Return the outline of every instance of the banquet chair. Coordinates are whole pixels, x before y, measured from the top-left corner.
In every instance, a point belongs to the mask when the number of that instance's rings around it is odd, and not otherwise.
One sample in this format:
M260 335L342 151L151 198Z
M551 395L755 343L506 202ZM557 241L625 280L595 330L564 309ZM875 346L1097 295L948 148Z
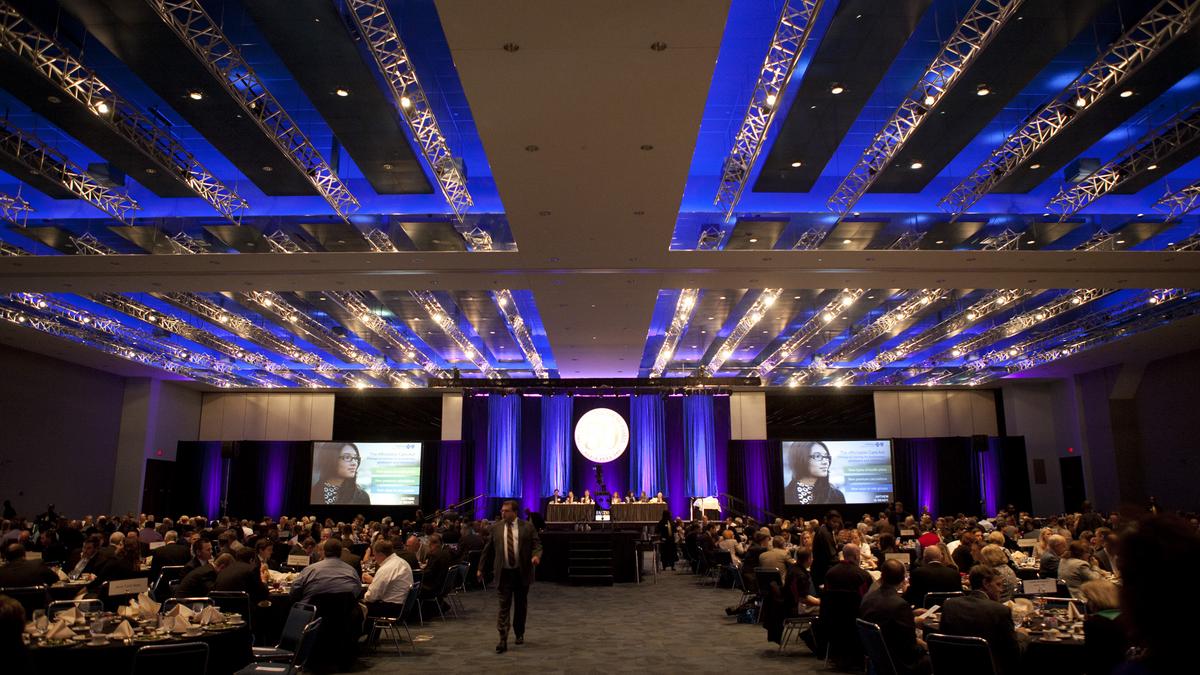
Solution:
M868 675L899 675L892 660L879 625L860 619L856 619L856 624L860 640L867 656L869 666Z
M452 566L447 572L439 593L435 596L427 596L418 600L418 611L423 623L423 608L426 603L433 603L437 609L442 620L445 621L445 615L442 609L442 600L446 600L455 618L458 618L454 603L449 599L455 587L456 581L458 575L457 566Z
M714 550L710 555L707 568L705 582L706 584L708 579L712 579L714 590L719 586L722 572L733 565L731 554L727 551L721 550Z
M238 671L236 675L268 674L273 675L292 675L306 669L309 660L311 659L323 619L316 618L303 627L295 651L286 667L264 663L253 663Z
M466 582L480 583L482 589L486 590L486 580L479 582L477 574L480 568L482 552L479 548L468 552L467 561L469 566L467 578Z
M452 567L450 571L454 578L450 582L450 587L447 593L447 599L456 618L458 617L458 612L461 611L465 613L466 609L461 597L461 593L465 593L465 585L466 579L469 569L469 564L465 563L459 563Z
M357 599L354 594L348 592L316 594L311 600L316 609L316 614L326 628L318 633L311 657L317 663L323 667L328 666L348 667L357 658L357 642L360 635L362 623L355 620L359 611Z
M386 634L390 637L397 654L401 654L399 629L403 628L414 655L416 650L407 621L418 601L419 583L415 583L410 589L401 608L396 616L387 616L371 617L372 627L369 642L373 649L377 648L379 639Z
M316 615L316 607L310 604L297 602L291 606L287 617L279 641L274 647L252 647L252 654L255 661L262 662L288 661L292 660L297 649L302 635L306 627L312 622Z
M36 585L21 587L8 587L0 588L0 595L6 595L16 600L23 606L27 619L31 620L34 610L46 610L48 605L47 585Z
M819 649L823 648L827 667L831 662L840 665L857 664L860 668L863 654L855 623L857 619L861 598L856 590L832 590L826 589L820 597L821 601L818 618L814 627L814 634Z
M178 582L186 573L186 566L182 565L174 566L161 566L159 575L152 587L151 595L156 601L160 602L174 595L172 591L172 582Z
M252 609L249 595L244 591L210 591L209 597L214 605L223 613L238 613L252 630L251 617Z
M929 609L935 605L944 606L946 600L950 598L962 597L965 593L961 592L930 592L925 595L923 602L923 609Z
M59 613L70 609L75 608L82 612L103 612L103 603L98 599L81 599L79 600L66 600L54 601L50 603L47 609L47 616L51 621Z
M184 598L169 598L160 605L160 614L165 615L169 613L176 605L184 605L189 609L193 611L201 611L203 608L214 604L212 600L208 597L186 597Z
M955 636L934 633L926 636L925 640L928 645L933 675L955 675L961 673L970 673L974 675L996 675L996 670L988 642L984 639L977 637Z
M166 672L175 675L204 675L207 671L210 650L208 645L202 642L185 642L176 644L143 646L138 649L134 656L133 675L161 675Z

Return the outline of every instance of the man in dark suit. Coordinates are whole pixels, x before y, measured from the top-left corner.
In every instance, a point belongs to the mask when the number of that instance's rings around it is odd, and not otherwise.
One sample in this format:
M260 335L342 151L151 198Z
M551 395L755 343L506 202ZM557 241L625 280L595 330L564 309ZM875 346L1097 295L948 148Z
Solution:
M930 672L929 660L923 649L923 644L917 639L914 615L909 605L899 593L899 587L903 584L905 573L904 566L896 560L887 560L881 565L880 587L864 595L859 611L860 617L864 620L878 625L892 661L898 672L904 675L916 675Z
M0 568L0 587L21 587L52 584L58 581L58 576L48 567L39 560L28 560L25 556L26 552L24 546L18 543L9 543L4 550L4 557L6 564Z
M950 635L977 637L987 640L999 675L1010 675L1018 672L1022 644L1014 627L1011 610L998 601L1004 588L1003 578L991 567L977 565L971 568L969 575L971 592L962 597L948 599L943 606L939 632Z
M825 576L827 572L837 559L836 535L842 526L842 516L835 510L830 510L825 517L825 522L814 535L812 546L813 561L811 571L813 582L818 588L826 582Z
M203 597L208 595L216 581L217 575L235 560L231 554L222 554L209 563L202 564L188 572L180 582L176 589L176 597Z
M427 550L425 560L425 565L422 571L420 597L425 598L435 598L440 595L450 567L453 562L452 553L443 544L441 534L435 533L429 536L426 544Z
M191 552L188 546L179 542L177 533L169 530L164 537L165 544L152 551L151 569L150 580L157 579L163 566L182 566L187 564L191 558Z
M866 594L873 581L871 577L860 565L860 551L858 546L854 544L846 544L842 550L843 559L827 571L825 579L825 590L835 591L839 590L856 591L860 597Z
M256 564L257 560L256 550L247 547L241 547L235 555L235 560L217 572L210 591L246 591L253 606L268 597L268 590L262 580L260 563Z
M936 547L928 547L923 550L923 564L910 570L909 579L909 585L904 595L905 600L910 604L917 607L923 607L926 594L933 592L961 592L962 588L960 575L955 569L945 564L941 550Z
M403 548L397 547L396 555L406 561L412 570L416 571L421 569L418 554L421 547L420 539L415 535L410 535L404 542Z
M523 644L526 625L528 589L533 580L533 568L540 563L542 547L536 530L529 522L517 519L517 501L507 500L503 503L500 521L491 526L491 535L482 553L481 566L477 575L482 581L486 570L495 572L499 594L499 610L497 627L499 632L499 642L496 648L497 653L507 652L507 642L510 608L512 608L512 621L517 645Z

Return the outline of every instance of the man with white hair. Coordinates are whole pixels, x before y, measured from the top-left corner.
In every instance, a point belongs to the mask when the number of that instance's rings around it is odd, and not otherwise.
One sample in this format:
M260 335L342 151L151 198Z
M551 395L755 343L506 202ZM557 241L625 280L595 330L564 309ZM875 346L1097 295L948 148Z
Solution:
M1057 578L1059 563L1062 556L1067 550L1068 546L1068 542L1066 538L1059 534L1053 534L1048 539L1047 549L1040 558L1039 564L1040 572L1044 578Z

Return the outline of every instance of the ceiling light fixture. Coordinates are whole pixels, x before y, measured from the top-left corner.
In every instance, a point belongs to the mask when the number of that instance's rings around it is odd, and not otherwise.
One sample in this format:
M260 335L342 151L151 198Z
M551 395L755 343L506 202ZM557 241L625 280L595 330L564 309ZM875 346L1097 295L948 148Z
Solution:
M793 168L799 168L803 165L801 161L793 161L790 166Z
M1036 170L1041 168L1041 164L1039 163L1034 163L1030 165L1029 164L1029 169L1032 170Z
M188 96L191 100L198 101L202 100L204 96L202 92L198 90L192 90L188 92Z
M837 83L833 83L830 89L830 93L834 95L839 95L843 93L845 89L841 84Z
M98 101L94 107L97 113L102 114L107 114L110 110L110 109L107 103L103 101Z
M402 96L400 99L400 104L403 109L407 110L412 107L413 103L411 98L407 96Z
M768 94L765 98L765 103L767 107L774 107L777 101L777 96L774 94Z
M923 168L923 163L919 161L915 161L910 164L910 169L914 170L918 170Z
M1145 168L1149 171L1153 171L1159 168L1157 164L1150 164Z
M991 92L989 86L981 83L977 86L976 91L976 95L981 97L988 96Z
M1128 98L1134 95L1133 90L1126 89L1120 92L1119 96L1122 98Z
M339 97L348 97L350 94L350 90L343 88L339 88L335 90L335 94ZM411 100L410 103L411 105ZM402 104L403 106L403 101Z

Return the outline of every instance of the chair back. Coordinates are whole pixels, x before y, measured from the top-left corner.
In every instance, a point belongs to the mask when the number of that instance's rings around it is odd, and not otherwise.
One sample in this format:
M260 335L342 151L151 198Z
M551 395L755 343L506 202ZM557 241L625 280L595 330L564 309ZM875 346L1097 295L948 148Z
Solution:
M440 591L438 595L439 598L444 597L453 592L458 583L459 575L459 567L456 565L450 567L445 574Z
M27 620L32 620L33 611L47 609L48 604L47 585L36 585L35 586L13 587L0 588L0 594L8 596L16 600L23 606Z
M251 620L251 603L247 592L243 591L210 591L209 596L215 606L223 613L239 613L248 624Z
M858 634L875 675L899 675L892 661L880 627L876 624L860 619L856 619Z
M475 549L470 551L467 555L466 561L468 565L468 579L473 578L479 567L482 555L482 550L478 549Z
M98 599L83 599L79 600L68 600L54 601L50 603L47 609L47 616L51 621L59 613L72 608L75 608L82 612L86 612L90 613L103 611L103 603Z
M202 642L185 642L176 644L143 646L138 649L134 656L133 675L161 675L166 672L175 675L204 675L207 671L209 652L209 646Z
M826 589L820 596L821 601L818 619L821 635L829 646L829 656L841 662L861 661L862 651L855 622L858 617L861 598L855 590Z
M316 615L316 607L305 603L295 603L289 610L277 648L295 652L298 648L299 643L303 633L307 626L312 623Z
M755 567L754 573L756 584L760 592L764 592L771 587L772 582L776 584L782 589L783 585L783 579L778 569L771 567Z
M181 604L194 611L200 611L205 607L213 604L213 601L207 597L185 597L181 598L169 598L160 605L160 614L165 615L169 613L174 607Z
M357 607L357 598L349 592L337 593L317 594L310 599L316 610L316 616L321 619L327 628L318 633L311 657L321 664L339 664L352 663L357 653L356 649L358 633L351 619Z
M315 618L303 627L290 665L289 672L305 668L313 653L323 620L319 618Z
M972 675L996 675L996 670L990 648L986 640L978 637L954 636L934 633L926 636L925 640L928 646L934 675L944 675L960 673L972 673Z
M406 597L399 615L401 621L407 622L407 618L418 604L421 585L421 582L414 582L410 588Z
M160 602L165 599L171 597L172 582L178 582L186 573L186 566L181 565L161 566L159 575L152 588L152 595L156 600Z
M944 606L947 599L952 598L961 597L965 594L962 592L930 592L925 595L923 603L923 609L929 609L936 605Z

